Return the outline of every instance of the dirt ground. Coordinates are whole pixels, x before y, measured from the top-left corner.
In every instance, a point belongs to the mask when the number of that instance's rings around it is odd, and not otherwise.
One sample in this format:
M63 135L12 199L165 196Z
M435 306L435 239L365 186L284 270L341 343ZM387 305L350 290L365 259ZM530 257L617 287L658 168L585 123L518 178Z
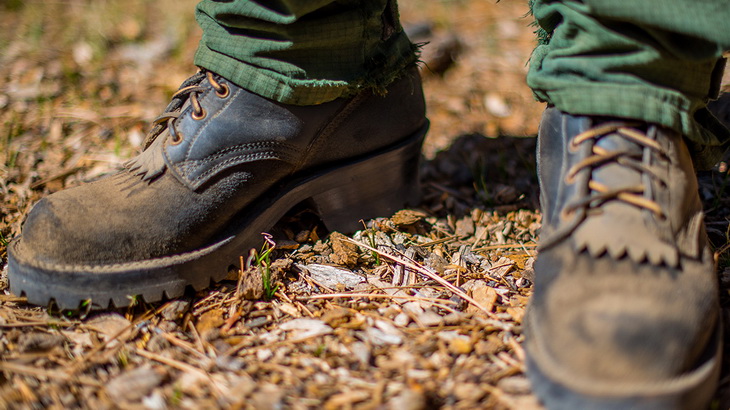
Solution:
M110 174L137 152L152 119L158 115L181 82L195 71L191 61L200 33L193 19L194 0L8 1L0 2L0 269L0 408L256 408L399 409L448 408L540 409L524 373L521 322L532 285L536 240L540 224L534 153L537 124L543 107L534 101L524 79L534 41L525 1L507 0L497 3L481 0L400 1L402 20L415 42L424 42L422 71L432 126L425 145L422 175L424 198L421 206L368 222L356 234L329 233L307 209L296 210L271 231L275 251L209 289L157 304L135 299L131 308L102 311L60 312L52 306L34 307L7 290L5 244L19 233L22 220L32 205L47 194ZM727 166L700 175L710 235L721 252L728 241ZM726 257L719 254L725 313L730 273ZM725 409L728 371L724 371L716 404ZM262 272L271 272L271 286L261 283Z

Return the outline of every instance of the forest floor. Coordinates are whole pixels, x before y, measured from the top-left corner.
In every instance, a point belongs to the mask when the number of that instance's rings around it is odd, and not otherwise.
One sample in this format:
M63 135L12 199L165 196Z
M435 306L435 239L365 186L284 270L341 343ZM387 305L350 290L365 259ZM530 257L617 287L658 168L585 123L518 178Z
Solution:
M528 59L535 42L525 2L512 0L496 3L480 0L400 1L402 20L414 42L424 42L422 73L432 127L425 143L422 170L423 200L420 206L367 222L357 233L331 233L306 209L296 210L271 231L274 251L257 265L245 267L209 289L152 305L137 299L129 309L60 312L52 306L34 307L7 290L7 242L19 234L22 221L33 204L48 194L114 173L137 152L147 130L183 80L195 72L192 59L200 34L192 16L196 0L8 1L0 2L0 270L0 408L196 408L459 409L464 408L541 409L526 378L521 323L532 288L536 243L541 220L535 166L535 134L543 106L535 101L525 83ZM727 164L700 175L701 193L707 209L707 228L719 253L724 321L728 323L730 272L725 254L728 228ZM728 373L726 365L716 404L727 409ZM259 275L268 267L273 280L265 287ZM458 296L466 292L472 303Z

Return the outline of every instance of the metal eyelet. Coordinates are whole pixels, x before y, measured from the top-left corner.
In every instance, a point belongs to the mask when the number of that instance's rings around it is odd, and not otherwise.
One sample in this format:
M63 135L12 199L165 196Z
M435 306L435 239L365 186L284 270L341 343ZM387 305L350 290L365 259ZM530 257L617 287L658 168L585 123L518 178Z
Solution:
M225 84L219 84L222 90L223 91L216 89L215 93L219 98L223 99L229 96L230 94L230 88Z
M580 146L576 143L574 138L571 138L570 143L569 141L568 146L569 152L574 153L578 151L579 147Z
M175 133L171 133L170 144L173 145L178 145L183 141L183 137L176 132Z
M203 119L207 116L207 114L206 110L201 108L201 112L199 113L195 112L195 110L193 110L193 112L191 116L193 119L199 121Z

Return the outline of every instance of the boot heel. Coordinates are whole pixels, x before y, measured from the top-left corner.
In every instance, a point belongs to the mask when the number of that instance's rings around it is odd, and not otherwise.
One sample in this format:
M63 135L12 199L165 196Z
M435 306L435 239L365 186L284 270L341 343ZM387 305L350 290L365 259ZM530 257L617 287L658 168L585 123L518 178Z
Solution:
M361 220L366 220L378 217L388 217L404 207L419 205L421 193L419 182L420 150L427 128L426 126L405 143L384 154L366 159L337 172L336 181L331 188L311 198L321 219L329 230L350 233L362 228Z

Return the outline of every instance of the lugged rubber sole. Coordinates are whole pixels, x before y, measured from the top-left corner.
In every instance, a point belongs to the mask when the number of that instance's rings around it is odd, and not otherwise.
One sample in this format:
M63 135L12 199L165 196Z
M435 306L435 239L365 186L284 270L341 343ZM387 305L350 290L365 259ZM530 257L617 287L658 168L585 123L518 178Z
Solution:
M77 309L81 303L90 301L92 308L128 307L134 298L140 296L148 303L181 296L187 286L201 290L226 277L230 265L238 266L241 255L245 256L251 248L259 247L262 241L261 233L269 230L294 206L305 201L311 202L328 229L346 232L355 231L360 225L360 220L392 215L396 211L408 205L416 205L421 200L418 173L421 148L428 127L427 123L423 128L401 143L386 150L308 175L280 183L231 220L224 231L205 247L186 253L146 260L104 265L71 265L51 264L24 258L20 247L22 235L8 245L8 274L10 289L15 295L25 295L30 303L47 306L53 300L60 309Z

